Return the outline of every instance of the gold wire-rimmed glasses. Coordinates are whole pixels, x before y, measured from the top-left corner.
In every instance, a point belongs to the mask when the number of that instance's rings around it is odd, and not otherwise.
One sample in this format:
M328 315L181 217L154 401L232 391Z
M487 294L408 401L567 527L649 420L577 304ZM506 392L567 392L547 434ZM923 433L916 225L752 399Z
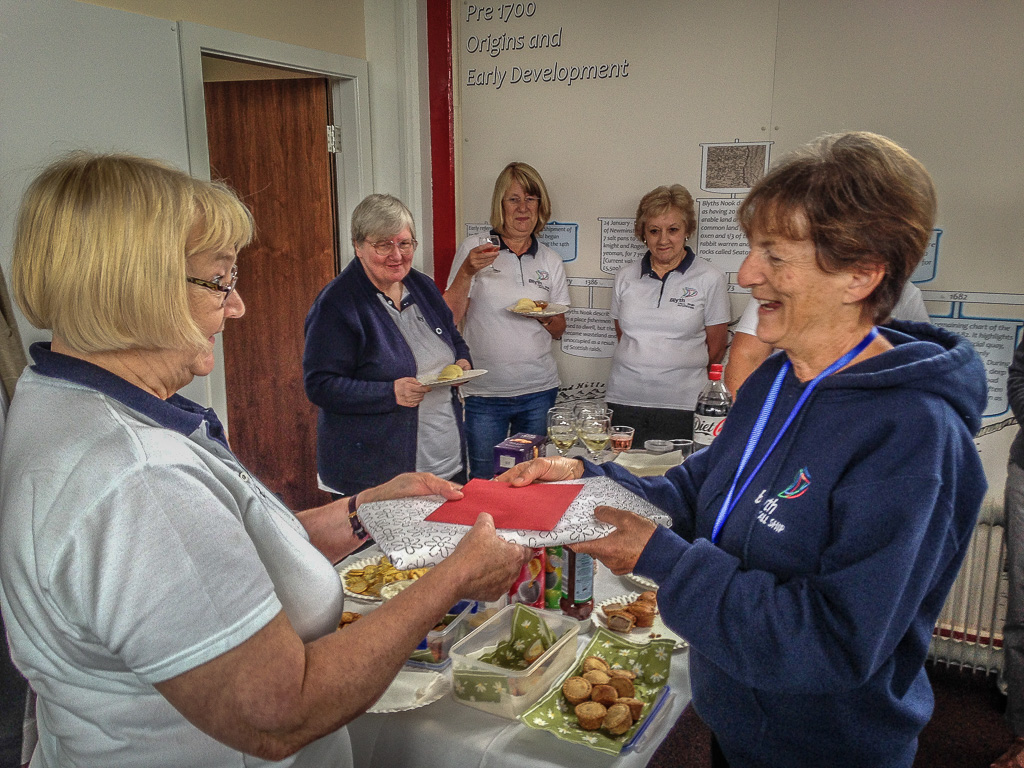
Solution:
M413 254L418 245L418 241L414 239L404 239L399 241L391 240L372 242L368 240L365 241L372 247L378 256L384 257L390 255L396 246L402 256L408 256Z
M238 278L238 269L237 265L233 265L228 276L228 282L225 286L221 284L222 277L218 277L211 281L190 276L186 276L186 281L192 284L222 293L222 307L226 302L228 297L235 288Z

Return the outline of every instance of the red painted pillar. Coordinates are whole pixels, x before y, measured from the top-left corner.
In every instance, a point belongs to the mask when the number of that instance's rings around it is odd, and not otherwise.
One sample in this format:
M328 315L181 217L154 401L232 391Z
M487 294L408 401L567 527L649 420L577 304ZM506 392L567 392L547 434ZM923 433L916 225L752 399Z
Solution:
M446 286L456 246L453 79L452 70L452 7L449 0L427 0L427 28L432 197L434 258L434 281L443 292Z

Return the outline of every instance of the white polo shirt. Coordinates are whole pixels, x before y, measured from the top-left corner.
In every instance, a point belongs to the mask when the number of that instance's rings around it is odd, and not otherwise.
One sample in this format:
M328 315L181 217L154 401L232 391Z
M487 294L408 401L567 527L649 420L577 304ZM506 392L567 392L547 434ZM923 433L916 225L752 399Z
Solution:
M662 280L651 269L649 252L642 259L622 267L616 276L610 315L618 322L622 335L616 347L607 384L607 401L646 407L692 410L707 379L708 354L705 327L729 322L731 318L725 274L707 261L697 258L689 248L682 263Z
M22 375L10 410L0 471L0 596L13 659L37 693L38 744L32 766L188 765L227 768L266 764L220 742L193 726L152 685L180 675L244 643L283 610L304 642L335 631L345 600L335 569L312 545L296 517L240 464L228 448L214 413L177 395L163 401L86 362L56 354L37 344L31 350L37 363ZM276 766L350 768L353 762L347 730L343 728L312 743Z
M920 289L908 281L905 285L898 300L891 313L892 319L919 322L931 322ZM758 309L759 303L751 296L740 318L733 328L734 333L743 333L755 336L758 325Z
M472 278L469 306L464 320L463 335L472 353L474 367L485 369L489 373L462 384L463 395L470 396L511 397L538 392L559 386L558 370L551 349L552 337L536 319L513 314L505 309L523 297L569 306L569 291L561 259L557 253L542 244L534 237L530 247L520 258L504 245L492 266L483 268ZM463 241L454 257L449 280L449 286L471 250L481 243L480 237L472 236Z

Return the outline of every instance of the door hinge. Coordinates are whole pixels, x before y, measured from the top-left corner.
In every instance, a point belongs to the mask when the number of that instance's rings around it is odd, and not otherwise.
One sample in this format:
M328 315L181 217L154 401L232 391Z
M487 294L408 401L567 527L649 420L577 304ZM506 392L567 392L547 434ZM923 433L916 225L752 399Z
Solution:
M341 126L327 125L327 140L328 152L332 154L341 154L342 150L342 135Z

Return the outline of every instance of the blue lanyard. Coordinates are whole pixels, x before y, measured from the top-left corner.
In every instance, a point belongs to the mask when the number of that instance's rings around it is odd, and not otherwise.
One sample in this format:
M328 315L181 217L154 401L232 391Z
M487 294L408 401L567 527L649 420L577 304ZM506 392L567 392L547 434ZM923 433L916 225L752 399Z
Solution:
M854 347L816 376L807 386L795 405L770 446L737 493L736 488L739 479L760 439L775 405L782 383L792 364L788 359L783 364L774 381L749 437L728 493L718 514L712 531L711 542L716 542L721 530L733 509L778 443L814 389L821 380L847 365L862 352L878 336L878 328L873 326L866 336Z

